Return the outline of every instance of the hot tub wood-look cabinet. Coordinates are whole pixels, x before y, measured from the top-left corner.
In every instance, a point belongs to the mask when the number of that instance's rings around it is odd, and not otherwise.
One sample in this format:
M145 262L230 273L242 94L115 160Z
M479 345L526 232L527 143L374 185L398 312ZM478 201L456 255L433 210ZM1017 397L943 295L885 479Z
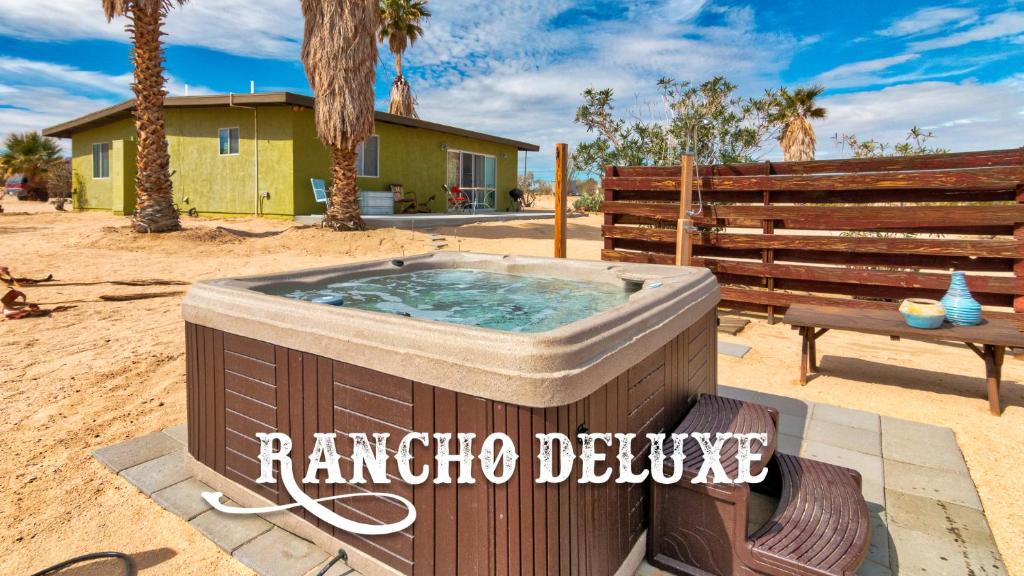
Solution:
M197 477L241 505L251 507L292 502L281 484L259 484L257 432L283 431L292 437L294 476L303 478L316 432L337 432L342 474L349 479L352 471L350 432L388 432L397 441L408 432L476 432L475 455L487 434L500 431L514 439L519 456L514 476L505 484L489 483L475 463L475 484L405 484L389 458L389 484L300 484L314 499L357 492L389 492L413 501L418 519L403 532L384 536L358 536L335 529L300 508L276 513L275 521L328 549L345 548L351 566L366 574L603 575L632 572L641 560L648 513L646 484L579 484L579 459L569 480L558 484L536 484L538 446L534 434L559 431L574 439L579 432L634 432L634 469L647 467L645 433L674 430L696 395L716 391L716 327L717 283L705 269L438 252L397 261L372 262L288 274L201 282L185 298L188 399L188 465ZM354 279L435 269L462 269L600 283L630 291L627 302L545 332L515 333L290 299L280 294ZM406 512L389 499L366 497L328 503L337 514L366 523L397 522ZM414 471L428 463L434 479L434 448L414 444ZM597 445L614 467L616 449ZM449 471L457 478L457 463Z

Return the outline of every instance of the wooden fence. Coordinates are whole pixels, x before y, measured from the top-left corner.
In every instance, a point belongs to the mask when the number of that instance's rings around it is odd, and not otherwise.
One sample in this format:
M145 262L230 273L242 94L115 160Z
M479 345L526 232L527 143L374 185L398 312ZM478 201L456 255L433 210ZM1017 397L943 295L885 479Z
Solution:
M1023 329L1024 323L1013 311L1024 312L1024 150L1018 149L898 158L748 163L698 167L693 199L703 196L703 212L693 217L693 264L711 268L722 285L722 300L728 305L766 310L773 321L776 310L794 303L835 303L868 308L893 307L905 297L941 298L949 283L949 270L967 270L969 287L983 306L998 307L987 314L1011 318ZM673 264L681 180L679 167L607 167L603 181L604 193L604 260Z

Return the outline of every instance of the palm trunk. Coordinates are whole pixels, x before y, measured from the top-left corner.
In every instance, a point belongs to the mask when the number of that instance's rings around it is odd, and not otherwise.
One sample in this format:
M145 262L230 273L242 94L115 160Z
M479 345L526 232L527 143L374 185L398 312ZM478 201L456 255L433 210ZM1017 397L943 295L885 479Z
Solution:
M331 183L327 210L322 226L338 230L367 230L366 226L360 215L357 181L356 156L356 151L341 147L332 147Z
M136 192L136 208L132 219L134 230L141 232L160 232L180 229L179 216L174 206L169 168L169 158L163 105L166 94L163 61L163 50L161 38L164 15L160 2L134 2L129 16L131 23L129 30L133 36L134 82L132 87L135 94L135 122L138 141L136 162L137 172L135 180Z
M395 55L397 75L398 79L403 77L402 61L402 57L401 52Z

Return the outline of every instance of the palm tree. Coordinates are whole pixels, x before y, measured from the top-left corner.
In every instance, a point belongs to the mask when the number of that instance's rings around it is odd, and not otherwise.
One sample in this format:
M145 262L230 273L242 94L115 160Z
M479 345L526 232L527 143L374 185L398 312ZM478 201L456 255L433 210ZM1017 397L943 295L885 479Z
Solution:
M133 44L134 81L132 87L135 97L134 114L137 138L136 175L136 208L132 218L133 228L139 232L160 232L180 229L179 215L174 205L169 167L169 157L163 106L166 94L163 62L162 27L169 10L176 5L184 5L188 0L102 0L107 22L118 16L126 16L130 23L125 27L131 36Z
M785 88L780 88L772 120L782 126L779 140L784 152L784 160L789 161L815 160L816 136L810 121L814 119L824 119L828 110L817 105L815 99L823 93L826 88L817 86L797 88L791 92Z
M0 154L0 164L5 178L18 174L27 180L28 193L30 198L44 198L47 190L47 173L59 163L63 161L61 146L54 140L43 136L37 132L27 132L23 133L11 133L4 139L3 150Z
M418 117L415 108L415 100L410 87L403 74L402 59L404 51L415 43L423 34L421 22L432 15L426 7L427 0L380 0L381 21L378 35L381 42L387 41L390 49L394 55L397 74L392 87L389 106L389 113L410 117Z
M376 39L380 16L378 0L300 0L305 23L301 56L308 80L315 96L315 121L320 140L331 150L331 183L328 204L323 225L338 230L364 230L366 226L359 213L356 161L356 146L372 134L374 126L374 96L375 68L378 53Z

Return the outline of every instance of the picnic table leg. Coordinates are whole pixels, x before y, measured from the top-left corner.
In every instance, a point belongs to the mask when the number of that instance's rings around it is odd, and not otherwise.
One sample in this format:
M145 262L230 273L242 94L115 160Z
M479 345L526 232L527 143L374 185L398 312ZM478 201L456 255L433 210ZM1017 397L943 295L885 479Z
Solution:
M800 375L799 382L801 386L806 386L809 363L809 351L812 332L811 328L804 327L799 329L802 337Z
M817 372L818 370L816 350L816 342L818 334L816 334L813 328L808 328L808 345L809 367L809 372Z
M987 390L991 413L998 416L1001 415L1000 395L1001 372L1005 351L1005 346L984 345L984 357L986 369Z

